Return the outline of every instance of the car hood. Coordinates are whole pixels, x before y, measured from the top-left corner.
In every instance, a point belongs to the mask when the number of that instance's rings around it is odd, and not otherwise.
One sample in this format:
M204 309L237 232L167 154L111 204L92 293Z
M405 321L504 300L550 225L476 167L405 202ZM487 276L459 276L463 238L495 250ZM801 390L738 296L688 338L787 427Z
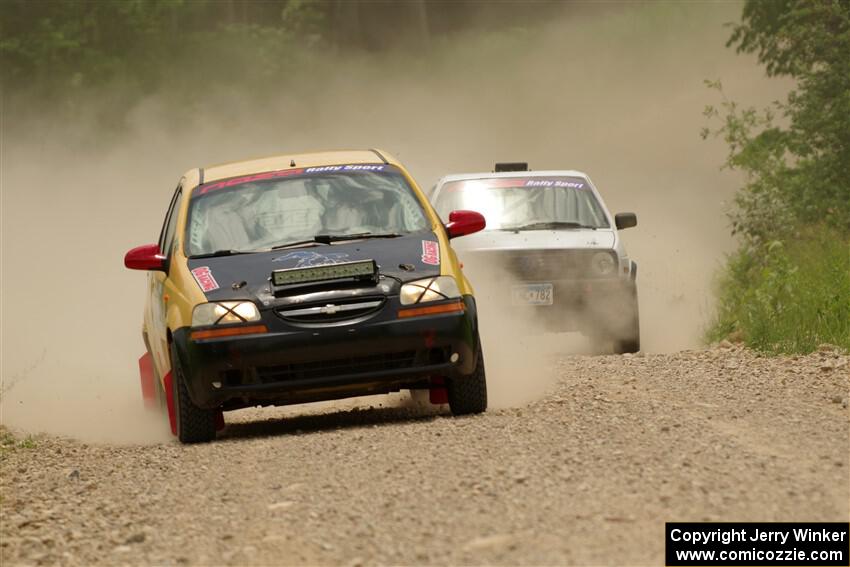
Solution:
M463 237L452 241L452 247L459 253L466 251L542 249L609 249L613 248L615 241L614 231L609 229L585 230L538 230L514 232L510 231L490 230Z
M392 294L398 292L398 280L407 281L440 275L440 250L436 235L429 231L392 238L358 240L325 245L309 246L238 255L208 258L188 258L188 267L200 288L210 301L242 299L259 300L263 305L280 304L277 291L271 288L270 276L275 269L302 268L362 260L373 259L378 266L379 273L387 277L380 280L379 285L365 284L370 293ZM340 285L348 290L342 295L350 295L351 285ZM312 290L302 287L298 289L306 294ZM337 295L336 290L329 290L328 294ZM362 289L354 294L366 291Z

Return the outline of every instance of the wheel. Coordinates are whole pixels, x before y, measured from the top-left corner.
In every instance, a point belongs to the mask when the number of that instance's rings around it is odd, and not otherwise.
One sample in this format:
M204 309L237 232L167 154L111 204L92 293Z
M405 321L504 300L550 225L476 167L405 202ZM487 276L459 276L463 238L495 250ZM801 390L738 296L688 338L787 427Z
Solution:
M216 410L211 410L200 408L191 401L185 382L185 378L174 346L172 346L171 354L172 364L172 390L173 394L176 431L177 438L184 443L199 443L214 440L216 433Z
M614 350L616 354L635 353L640 350L640 336L639 313L637 294L636 287L631 294L628 310L630 311L628 324L624 330L623 336L615 338L614 343Z
M485 368L482 348L476 335L477 352L475 369L472 374L453 378L447 381L448 404L453 415L463 415L481 413L487 409L487 392Z
M615 354L635 353L639 352L640 348L640 340L638 336L636 338L624 340L620 340L615 343Z

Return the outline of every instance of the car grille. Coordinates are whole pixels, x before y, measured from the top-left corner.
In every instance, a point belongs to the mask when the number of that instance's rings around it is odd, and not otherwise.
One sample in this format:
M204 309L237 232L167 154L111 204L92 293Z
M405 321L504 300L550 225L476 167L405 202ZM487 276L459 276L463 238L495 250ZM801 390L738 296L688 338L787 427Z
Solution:
M319 304L288 306L277 310L278 315L288 321L300 323L320 323L340 321L364 316L380 310L386 298L370 298L366 297L343 301L336 301L332 303L323 302Z
M617 276L617 269L607 276L599 276L592 268L591 260L600 250L562 250L509 250L470 252L464 255L464 263L472 269L480 268L484 270L498 268L504 269L519 281L547 281L571 279L587 279Z
M416 361L416 351L406 351L402 352L380 354L358 357L352 357L328 360L263 367L256 367L257 377L261 383L285 382L291 380L314 379L330 378L347 375L366 374L390 370L401 370L413 367Z

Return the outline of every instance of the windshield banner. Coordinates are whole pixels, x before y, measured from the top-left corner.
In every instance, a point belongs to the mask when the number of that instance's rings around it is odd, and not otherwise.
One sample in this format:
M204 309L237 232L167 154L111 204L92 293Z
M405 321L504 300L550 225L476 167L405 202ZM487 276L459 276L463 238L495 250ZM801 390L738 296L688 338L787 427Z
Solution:
M232 178L201 185L195 189L194 195L204 195L213 191L247 183L270 180L288 177L295 177L305 175L312 175L328 173L397 173L394 167L384 164L341 164L337 165L280 170L265 172Z
M476 179L456 182L446 185L443 191L454 192L477 189L506 188L544 188L548 187L557 188L585 189L590 187L584 179L573 177L514 177L508 178Z

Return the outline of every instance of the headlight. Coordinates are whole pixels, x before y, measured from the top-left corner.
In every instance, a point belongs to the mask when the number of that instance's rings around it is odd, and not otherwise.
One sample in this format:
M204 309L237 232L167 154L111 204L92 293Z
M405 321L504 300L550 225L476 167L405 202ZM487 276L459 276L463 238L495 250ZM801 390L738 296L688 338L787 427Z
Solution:
M438 277L418 280L404 284L401 288L400 293L400 300L402 305L408 305L443 300L457 298L461 297L460 291L454 278L450 276L440 276Z
M616 263L612 254L605 252L599 252L594 254L591 261L592 268L596 274L604 276L611 275L616 269Z
M225 301L227 302L209 303L198 304L193 310L192 323L192 327L206 326L222 324L244 323L248 322L259 321L260 317L259 311L254 303L249 301Z

